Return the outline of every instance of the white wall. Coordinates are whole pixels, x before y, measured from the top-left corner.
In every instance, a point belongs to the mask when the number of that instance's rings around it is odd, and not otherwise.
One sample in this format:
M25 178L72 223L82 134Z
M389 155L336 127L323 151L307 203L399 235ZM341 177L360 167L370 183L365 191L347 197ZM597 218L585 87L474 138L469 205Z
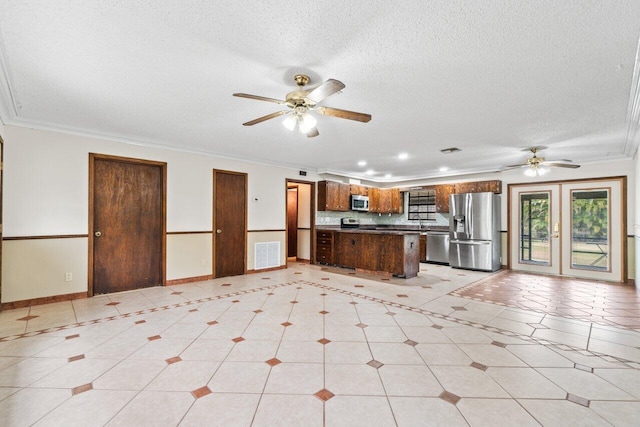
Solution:
M311 256L310 248L311 240L311 202L311 185L307 184L298 184L298 217L297 252L296 256L300 259L310 260Z
M210 232L212 227L212 169L220 169L248 173L248 226L247 269L253 269L254 242L276 240L281 242L281 265L285 265L286 194L284 190L286 180L298 178L297 170L116 142L81 136L4 125L2 133L5 144L4 189L3 193L4 237L84 235L88 234L88 154L95 153L167 162L167 232ZM70 239L54 238L42 240L11 240L3 242L2 302L21 300L86 291L88 276L87 266L88 248L86 240L72 250L67 249ZM167 237L167 280L181 279L212 274L210 234L174 234ZM64 282L64 275L70 267L74 269L72 283ZM319 178L310 172L308 179L314 181ZM65 253L65 263L58 258ZM283 230L278 232L264 230Z

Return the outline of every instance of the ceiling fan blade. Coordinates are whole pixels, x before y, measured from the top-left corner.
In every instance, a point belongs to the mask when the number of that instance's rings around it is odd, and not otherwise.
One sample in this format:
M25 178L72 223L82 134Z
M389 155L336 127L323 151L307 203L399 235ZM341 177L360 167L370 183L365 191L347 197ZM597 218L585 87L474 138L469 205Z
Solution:
M510 165L502 167L500 170L505 170L521 168L530 166L527 164L526 164L521 164L517 165Z
M306 134L308 138L318 137L319 133L317 129L318 128L314 128Z
M547 162L544 162L543 165L546 166L556 167L571 168L575 169L580 167L581 166L577 164L567 163Z
M316 103L319 103L328 97L342 90L346 86L341 82L334 79L329 79L318 87L309 93L306 97L310 100Z
M286 101L265 97L254 95L242 93L234 93L233 96L252 99L264 101L271 102L279 104L286 104Z
M290 110L283 110L255 119L245 123L243 123L243 126L251 126L282 115L286 114L290 112Z
M364 122L368 122L372 119L370 114L361 113L345 110L328 107L320 107L316 110L321 114L340 118Z

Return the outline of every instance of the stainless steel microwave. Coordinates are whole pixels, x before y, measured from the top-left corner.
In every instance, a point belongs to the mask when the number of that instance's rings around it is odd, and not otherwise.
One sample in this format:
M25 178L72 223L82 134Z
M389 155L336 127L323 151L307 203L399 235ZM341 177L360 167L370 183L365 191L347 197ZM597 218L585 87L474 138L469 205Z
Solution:
M352 195L351 198L351 210L356 211L369 211L369 200L368 196L356 195Z

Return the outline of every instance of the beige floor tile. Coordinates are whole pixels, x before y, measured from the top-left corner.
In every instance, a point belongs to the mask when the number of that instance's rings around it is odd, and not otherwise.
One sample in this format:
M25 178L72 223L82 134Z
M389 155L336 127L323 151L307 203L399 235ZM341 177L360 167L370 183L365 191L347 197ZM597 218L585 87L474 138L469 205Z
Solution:
M621 427L636 427L638 424L638 414L640 414L640 402L623 402L601 401L590 402L590 409L595 412L614 426Z
M393 307L389 307L389 310L396 313L394 316L394 320L402 327L428 327L433 324L424 314L406 311L401 309L398 309Z
M338 427L342 426L347 427L361 426L374 427L378 426L383 427L393 426L395 423L389 403L385 397L359 396L336 396L325 403L325 418L327 426Z
M227 322L211 325L197 338L201 339L222 340L229 340L241 336L244 331L247 327L249 323L225 321Z
M3 425L10 426L28 426L34 423L58 406L71 397L71 391L66 389L50 389L28 388L13 394L0 402L0 419Z
M359 313L360 322L369 326L397 326L397 324L393 318L393 316L381 313Z
M391 396L389 399L398 427L423 427L426 425L437 427L468 427L467 423L455 406L439 398L409 397L395 397Z
M618 388L594 374L573 368L537 368L537 371L569 393L578 396L591 400L633 400L631 395Z
M498 398L508 398L509 396L487 373L475 368L471 367L437 366L432 366L431 370L443 387L447 391L461 397Z
M336 395L358 395L365 396L384 395L385 393L381 380L376 369L365 364L354 365L344 364L325 364L325 388Z
M407 326L403 326L402 328L408 338L419 343L452 343L452 341L440 330L433 328L429 326L425 327Z
M324 337L333 341L353 341L362 342L366 341L366 337L363 329L358 327L354 326L356 324L349 325L345 325L327 324L324 328Z
M214 392L245 393L262 393L265 387L266 381L271 369L267 363L263 362L225 362L220 367L208 385L209 389Z
M589 339L588 349L595 352L602 353L636 362L640 362L640 348L633 347L601 340L593 339Z
M86 353L97 347L107 341L108 337L83 337L81 336L76 338L65 340L36 354L35 357L57 357L68 358L77 355Z
M166 391L186 391L190 392L205 386L210 381L220 364L219 362L196 361L180 361L169 365L145 388L145 390Z
M105 372L117 364L120 361L116 359L83 359L68 363L32 384L33 387L60 388L72 388L93 382Z
M286 327L282 340L285 341L308 341L322 338L324 333L323 325L316 323L312 324L298 323L299 321L292 319L291 322L293 325Z
M530 366L535 367L571 367L575 364L573 362L563 357L556 352L541 345L508 345L506 349Z
M459 344L458 347L463 351L475 362L477 362L487 366L525 366L525 363L504 348L489 344Z
M539 423L530 415L515 401L511 399L479 399L463 398L457 405L457 407L471 425L480 427L485 426L490 427L498 425L503 425L532 426L530 427L539 426Z
M67 364L67 359L59 358L27 358L7 367L0 372L0 387L25 387L48 375Z
M492 340L485 335L482 331L469 327L459 327L462 325L458 325L458 327L450 328L445 327L441 331L456 344L490 344Z
M280 363L271 369L264 392L271 394L301 394L312 395L320 390L324 388L324 368L323 364L292 363Z
M307 342L303 341L282 341L279 346L276 357L283 363L324 363L324 346L320 343L316 341Z
M174 357L182 353L194 340L188 339L162 338L150 341L149 341L132 354L128 358L135 359L165 360L169 358Z
M237 343L230 352L226 359L227 361L242 362L240 361L249 362L264 362L275 357L279 345L279 341L268 341L248 340L248 339Z
M302 426L323 426L323 405L321 401L314 396L286 395L272 395L264 394L260 402L252 426L257 427L282 427L289 426L293 427Z
M86 352L85 355L88 358L126 358L140 349L148 343L147 337L115 337L109 339L100 345Z
M414 346L402 343L380 343L374 342L369 344L374 359L385 364L421 365L424 365L424 361Z
M66 401L34 425L40 427L51 426L80 427L99 426L103 426L113 417L130 401L135 397L136 392L132 391L98 390L91 390L72 397Z
M144 391L140 393L121 410L107 425L111 427L118 426L144 426L177 425L194 402L194 398L189 392L174 392Z
M596 339L623 345L640 348L640 332L624 330L617 328L608 328L594 325L591 331L590 336L591 339Z
M514 332L520 334L527 335L531 335L536 329L525 323L508 319L501 318L495 317L484 324L491 326L504 330Z
M142 390L158 375L167 367L167 362L159 360L137 360L127 359L122 361L99 377L93 383L94 389L132 390Z
M0 387L0 401L1 401L23 389L16 387Z
M593 373L614 385L639 399L640 399L640 370L628 369L595 369Z
M325 345L325 363L346 363L363 364L368 362L373 359L371 352L367 343L355 342L332 342Z
M550 329L536 329L532 336L536 338L542 339L550 341L557 343L564 344L576 347L585 349L589 340L587 336L579 335L561 331Z
M514 398L565 399L567 392L556 385L532 368L508 367L490 367L486 372L490 376L505 390Z
M199 427L203 426L220 427L245 427L251 425L252 420L256 411L260 398L260 394L219 393L211 393L197 400L193 405L180 424L181 427Z
M366 336L367 341L371 343L375 342L382 343L402 343L408 339L403 330L398 326L369 326L363 330Z
M232 340L218 340L198 339L190 344L179 356L184 360L194 360L217 361L221 361L225 360L235 344Z
M552 427L566 427L570 419L571 425L590 427L599 427L610 426L610 424L589 408L576 404L567 400L544 400L522 399L518 402L542 425Z
M6 342L0 342L0 356L8 356L27 357L32 356L65 340L64 338L56 336L41 335L39 336L24 338Z
M14 365L22 360L24 360L24 358L18 357L10 357L6 356L4 357L0 357L0 372L6 368L10 366Z
M390 396L421 396L426 397L430 396L435 397L439 396L443 390L441 386L431 372L429 368L425 366L403 365L385 365L378 369L381 378L387 395Z
M209 326L204 321L202 324L190 323L177 323L162 331L161 330L161 335L165 338L180 338L184 339L188 338L195 339L199 337Z
M473 361L461 350L454 344L417 344L416 349L426 364L430 366L444 365L461 366L469 366Z

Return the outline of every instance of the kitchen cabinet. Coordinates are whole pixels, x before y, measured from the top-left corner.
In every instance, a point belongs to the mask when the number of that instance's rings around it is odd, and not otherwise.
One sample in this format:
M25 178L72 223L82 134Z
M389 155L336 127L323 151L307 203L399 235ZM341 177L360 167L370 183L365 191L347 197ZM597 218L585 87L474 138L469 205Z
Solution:
M398 188L385 189L369 188L369 212L376 213L402 213L403 209L403 205L402 194Z
M323 231L317 231L316 236L316 263L326 264L331 265L335 264L334 256L335 250L334 251L335 233L332 231L321 230Z
M350 184L350 195L357 195L368 196L369 189L370 188L362 185Z
M318 181L318 211L350 211L350 185L332 181Z
M449 203L450 195L455 193L455 184L442 184L440 185L436 185L435 189L436 207L436 212L441 213L449 213Z
M335 259L335 263L340 266L356 268L361 268L363 256L362 252L363 248L362 241L362 234L356 233L351 233L337 232L336 244L335 245L336 250Z
M482 181L462 183L455 184L456 187L455 192L456 194L463 193L491 192L497 194L501 194L502 190L502 180L492 180L490 181Z

